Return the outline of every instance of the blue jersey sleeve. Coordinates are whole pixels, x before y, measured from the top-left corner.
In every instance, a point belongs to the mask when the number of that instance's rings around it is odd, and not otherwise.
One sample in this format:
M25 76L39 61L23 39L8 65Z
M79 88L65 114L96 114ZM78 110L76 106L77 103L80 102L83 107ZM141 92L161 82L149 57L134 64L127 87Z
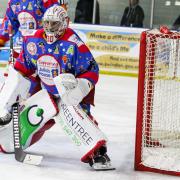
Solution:
M24 41L22 46L22 50L18 58L17 58L14 66L16 70L20 71L23 75L27 77L31 75L36 71L36 67L35 66L32 62L28 57L26 53L26 37L24 37Z
M83 78L85 78L92 82L94 84L96 84L98 80L99 74L99 69L98 65L93 56L85 44L84 43L81 47L75 46L75 51L74 62L73 62L75 69L76 74L75 72L76 77Z

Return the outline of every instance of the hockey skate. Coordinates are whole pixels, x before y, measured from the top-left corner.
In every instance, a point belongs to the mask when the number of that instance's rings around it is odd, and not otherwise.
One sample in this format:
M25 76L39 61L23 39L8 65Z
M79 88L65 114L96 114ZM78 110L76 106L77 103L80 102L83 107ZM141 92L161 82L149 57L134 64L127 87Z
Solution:
M89 160L89 164L94 170L99 171L103 171L114 170L116 169L112 166L111 161L109 157L106 153L107 150L105 146L103 146L98 150L100 151L96 152L94 156Z
M2 111L4 112L0 111L0 126L2 126L6 125L10 123L12 117L11 113L10 113L6 111Z

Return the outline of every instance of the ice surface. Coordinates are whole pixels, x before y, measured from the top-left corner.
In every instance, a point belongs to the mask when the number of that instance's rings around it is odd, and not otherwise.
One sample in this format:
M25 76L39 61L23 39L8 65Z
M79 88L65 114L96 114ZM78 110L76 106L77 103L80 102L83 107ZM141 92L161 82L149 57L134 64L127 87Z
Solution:
M9 155L0 153L0 180L24 180L22 179L30 180L171 180L180 179L177 177L145 172L137 172L133 170L134 162L134 150L135 134L136 112L137 86L137 78L118 77L114 76L100 75L100 79L96 89L96 96L95 98L96 106L92 108L92 113L99 122L99 127L105 132L109 139L108 148L108 152L116 169L115 171L97 172L93 171L88 165L80 162L80 158L77 149L63 133L61 129L56 125L50 130L46 134L39 142L27 150L28 151L44 155L44 158L40 166L36 166L28 165L17 162L12 154Z

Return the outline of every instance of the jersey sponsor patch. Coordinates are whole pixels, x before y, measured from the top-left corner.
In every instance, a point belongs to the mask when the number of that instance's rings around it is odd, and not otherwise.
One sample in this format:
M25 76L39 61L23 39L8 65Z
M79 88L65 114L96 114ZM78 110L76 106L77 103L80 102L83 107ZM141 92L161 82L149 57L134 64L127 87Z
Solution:
M29 35L28 32L32 30L32 31L36 29L37 29L37 23L35 19L30 13L26 12L22 12L18 14L18 18L20 25L19 31L20 30L23 36L28 35Z
M54 84L53 78L59 74L60 74L60 66L56 59L52 56L48 55L44 55L42 56L38 59L37 64L38 74L42 82L47 85L51 86L55 85Z

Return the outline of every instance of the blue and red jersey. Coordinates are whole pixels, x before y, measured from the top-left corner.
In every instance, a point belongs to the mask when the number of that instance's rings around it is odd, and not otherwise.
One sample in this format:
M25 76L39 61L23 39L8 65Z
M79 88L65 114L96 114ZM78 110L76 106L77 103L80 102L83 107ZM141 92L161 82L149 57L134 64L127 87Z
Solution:
M6 43L9 39L9 34L15 35L16 33L16 39L14 39L15 45L16 46L21 45L22 43L22 35L28 35L32 33L32 31L37 29L42 28L42 19L43 15L46 10L46 9L55 4L59 4L62 2L58 0L9 0L8 7L6 11L5 17L4 17L2 25L0 29L0 39L4 40Z
M97 83L99 74L99 69L97 64L91 53L88 48L75 32L72 29L68 28L62 37L59 38L55 43L51 44L47 44L45 33L43 29L37 30L33 36L28 36L24 38L23 49L18 59L17 59L14 67L28 77L35 73L39 76L43 88L47 89L48 92L53 95L58 95L58 92L54 84L53 78L58 75L62 73L72 73L76 77L81 78L85 78L92 82L93 86ZM92 100L90 104L93 104Z

